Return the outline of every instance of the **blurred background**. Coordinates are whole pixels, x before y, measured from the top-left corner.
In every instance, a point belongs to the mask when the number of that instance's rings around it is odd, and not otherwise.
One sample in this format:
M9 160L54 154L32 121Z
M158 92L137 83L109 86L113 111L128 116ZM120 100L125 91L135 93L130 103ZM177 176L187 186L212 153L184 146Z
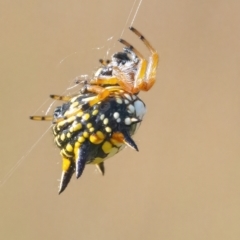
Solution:
M120 36L130 42L148 58L148 53L143 44L127 29L132 21L139 2L129 1L89 1L85 0L13 1L0 0L0 90L1 121L0 126L1 145L0 178L0 238L9 240L72 239L106 240L119 239L135 240L139 239L190 240L214 239L223 240L240 239L240 148L239 101L240 27L240 2L232 0L226 1L221 0L183 1L171 0L165 1L143 0L133 24L138 29L146 36L159 53L161 59L158 70L157 82L151 91L139 94L147 106L147 113L135 139L141 152L135 152L128 148L106 162L106 174L103 178L92 165L87 166L81 178L77 180L73 179L63 194L58 195L58 186L61 173L61 161L58 148L54 145L49 122L32 122L28 117L35 114L42 115L47 111L52 101L48 99L49 94L62 94L72 85L75 77L86 74L91 76L98 67L98 58L108 58L123 47L117 40ZM6 178L12 171L19 163L10 178Z

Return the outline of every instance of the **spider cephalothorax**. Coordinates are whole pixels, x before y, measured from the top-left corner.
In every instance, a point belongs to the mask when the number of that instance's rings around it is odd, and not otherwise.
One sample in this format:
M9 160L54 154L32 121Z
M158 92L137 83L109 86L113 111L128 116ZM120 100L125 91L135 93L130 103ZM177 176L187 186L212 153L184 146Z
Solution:
M80 177L84 169L85 165L91 163L96 165L100 171L104 174L104 161L118 152L126 145L138 151L138 147L132 138L144 116L146 110L143 101L137 96L140 91L148 91L153 85L155 81L157 64L158 64L158 54L149 43L135 28L131 27L130 30L134 32L144 43L150 51L151 55L148 62L143 57L136 49L124 40L118 40L125 45L124 51L116 53L112 56L111 60L100 60L101 66L90 81L84 83L80 90L79 94L72 96L66 96L50 95L53 99L65 101L63 105L56 108L52 116L34 116L29 118L36 120L53 120L53 131L55 144L59 147L63 162L62 167L62 175L60 183L59 194L66 188L74 172L76 173L76 178Z
M137 65L139 61L138 57L131 51L127 48L124 48L124 52L119 52L112 55L111 61L109 60L105 62L101 59L100 62L103 66L100 68L98 70L95 74L95 78L100 78L111 77L115 76L115 73L118 68L121 71L127 72L132 75L132 82L137 70ZM131 54L132 58L128 56ZM118 85L118 83L115 84Z

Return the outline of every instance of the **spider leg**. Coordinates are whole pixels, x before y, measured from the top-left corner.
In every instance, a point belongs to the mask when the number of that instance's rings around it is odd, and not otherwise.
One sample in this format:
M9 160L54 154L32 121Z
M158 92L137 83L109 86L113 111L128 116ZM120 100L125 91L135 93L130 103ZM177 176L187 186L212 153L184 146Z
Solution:
M54 99L54 100L69 101L70 101L72 97L68 96L64 96L56 95L52 94L51 96L50 94L50 98Z
M73 117L79 113L83 114L82 113L82 108L77 108L72 111L70 112L72 113L65 113L64 117L58 118L53 120L53 124L56 124L63 121L63 122L62 124L66 123L64 121L70 119L70 117Z
M70 112L72 113L65 113L65 116L54 120L54 123L58 123L67 119L78 114L92 106L98 102L101 101L107 97L108 97L109 93L109 91L108 90L104 88L99 86L85 85L83 89L82 88L82 92L86 93L87 92L96 93L97 95L87 102Z
M139 37L144 43L151 52L151 53L155 53L156 51L151 45L149 42L138 30L131 26L131 27L128 28Z
M90 107L96 104L101 101L105 100L111 93L112 92L121 90L121 87L119 86L115 86L103 87L95 85L87 85L86 87L86 91L89 92L98 94L94 97L94 98L90 100L85 104L84 105L84 109L85 111L85 107ZM105 84L114 85L118 83L119 81L118 79L114 77L109 77L111 78L101 78L96 80L97 83L100 84Z
M80 106L69 113L67 111L64 116L65 117L54 119L53 124L54 123L55 124L61 122L65 123L64 122L64 121L69 119L69 118L74 116L78 114L82 114L82 112L91 107L97 103L104 100L105 99L110 95L110 92L115 91L120 89L120 87L116 86L105 88L95 85L86 85L82 91L86 93L87 92L98 94L95 96L90 100ZM36 116L35 115L34 120L45 120L46 117L50 118L48 119L53 121L53 117L51 116L42 117L43 116ZM29 117L32 119L34 118Z
M148 91L154 84L156 79L156 72L158 64L159 58L159 56L155 49L154 49L146 38L137 30L133 27L128 28L140 38L151 53L151 55L149 58L144 84L140 87L140 90Z
M142 88L144 84L144 80L147 67L147 62L144 58L142 54L130 44L126 41L122 39L119 39L119 42L123 44L139 58L138 69L135 75L135 78L134 85L128 81L124 81L124 77L122 75L123 79L123 80L120 85L130 92L135 93L136 93L143 89Z
M32 120L41 121L53 121L54 117L52 116L30 116L31 121ZM51 96L50 94L50 98L51 98L55 100L70 101L72 97L67 96L63 96L57 95L52 94Z
M97 94L94 98L86 103L88 106L89 107L90 107L99 102L103 100L108 97L110 93L107 89L100 86L94 85L86 85L84 91Z
M53 120L53 116L31 116L29 117L31 120L42 121L52 121Z

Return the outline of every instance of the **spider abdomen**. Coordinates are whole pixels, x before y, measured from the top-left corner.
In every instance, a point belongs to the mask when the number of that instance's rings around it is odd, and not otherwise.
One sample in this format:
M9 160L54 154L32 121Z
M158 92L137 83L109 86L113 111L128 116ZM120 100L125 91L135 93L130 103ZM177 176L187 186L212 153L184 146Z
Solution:
M126 144L135 149L138 150L136 145L131 137L136 131L139 125L142 120L146 110L145 105L136 95L130 94L122 91L121 93L117 92L112 92L108 98L83 111L81 110L81 106L90 100L93 97L88 94L72 98L70 102L60 107L57 107L54 113L55 121L63 117L63 120L56 123L53 127L53 132L55 136L54 141L61 150L60 152L63 158L68 160L69 166L63 174L63 179L69 180L66 182L62 181L60 189L64 189L69 181L70 180L68 176L72 175L72 171L76 171L76 166L79 160L79 151L82 147L87 145L88 149L86 153L84 153L84 164L90 164L88 163L99 164L103 162L103 161L119 152ZM64 119L65 115L71 114L71 112L75 112L74 116Z

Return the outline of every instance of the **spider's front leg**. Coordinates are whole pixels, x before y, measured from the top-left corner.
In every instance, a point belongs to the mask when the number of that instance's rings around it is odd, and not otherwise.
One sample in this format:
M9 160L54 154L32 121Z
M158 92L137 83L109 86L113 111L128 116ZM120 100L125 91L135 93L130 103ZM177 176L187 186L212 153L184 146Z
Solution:
M95 96L88 98L87 99L85 103L75 108L69 112L68 111L63 115L65 116L55 119L54 120L52 116L47 117L49 116L44 117L38 116L30 117L31 119L38 120L53 120L54 125L55 124L61 122L63 124L71 119L70 117L72 117L78 114L79 113L80 114L84 111L101 101L102 101L107 98L110 94L110 92L120 89L116 86L106 88L96 85L85 84L82 88L81 91L82 94L91 93L97 94ZM60 96L55 95L53 96L61 97L63 96Z
M87 108L92 106L101 101L105 99L109 96L110 92L105 88L101 87L102 86L92 85L87 84L81 89L81 93L94 93L97 95L93 97L94 98L85 103L83 108Z
M156 73L159 60L159 56L157 52L151 45L147 39L137 30L133 27L128 28L132 31L140 38L151 53L151 55L149 58L148 64L146 72L144 84L142 85L141 90L146 91L148 91L154 84L156 80Z
M118 81L118 79L114 77L110 77L112 78L107 78L97 79L98 83L100 82L103 84L114 85L112 86L107 87L103 87L96 85L86 85L83 90L82 88L82 93L93 93L97 94L97 95L93 97L94 98L86 102L83 107L83 110L96 104L101 101L105 100L111 93L112 92L117 91L122 88L119 86L115 86Z
M55 119L53 118L55 117L51 116L45 115L47 116L30 116L31 121L32 120L41 121L52 121ZM55 100L68 101L70 101L71 97L69 96L64 96L56 95L52 94L51 96L50 94L50 98L54 99Z
M126 41L122 39L118 40L123 44L131 51L140 59L138 66L138 69L136 73L134 78L134 82L130 91L134 93L136 93L140 91L140 90L147 91L154 85L156 78L156 71L158 64L159 57L157 52L139 31L132 27L130 27L130 30L134 32L143 42L149 50L151 53L148 64L147 63L142 54ZM120 84L123 85L129 81L124 81ZM121 74L120 70L119 73ZM128 87L130 86L125 86Z
M81 91L82 94L89 93L94 93L98 95L92 97L91 99L87 101L83 104L77 107L73 110L70 112L66 112L64 115L64 117L59 117L61 118L54 119L53 123L55 124L61 122L62 122L62 125L66 120L67 122L69 118L78 114L93 106L95 104L105 99L109 96L110 92L106 89L100 86L94 85L85 84L82 88ZM33 120L37 120L39 119L35 119Z
M156 80L156 72L158 64L159 58L159 56L155 49L154 49L146 38L137 30L133 27L128 28L132 31L140 38L151 53L151 55L149 58L148 64L146 72L145 79L141 87L140 86L140 90L147 91L153 86Z
M128 52L132 52L138 57L139 61L137 71L135 74L134 79L127 79L129 78L127 73L123 72L118 68L115 68L115 72L117 73L119 80L121 80L119 84L126 90L129 92L133 93L137 93L142 89L144 82L145 75L147 67L147 62L144 58L142 54L130 44L126 41L122 39L119 39L119 42L123 44L127 47L128 51Z

